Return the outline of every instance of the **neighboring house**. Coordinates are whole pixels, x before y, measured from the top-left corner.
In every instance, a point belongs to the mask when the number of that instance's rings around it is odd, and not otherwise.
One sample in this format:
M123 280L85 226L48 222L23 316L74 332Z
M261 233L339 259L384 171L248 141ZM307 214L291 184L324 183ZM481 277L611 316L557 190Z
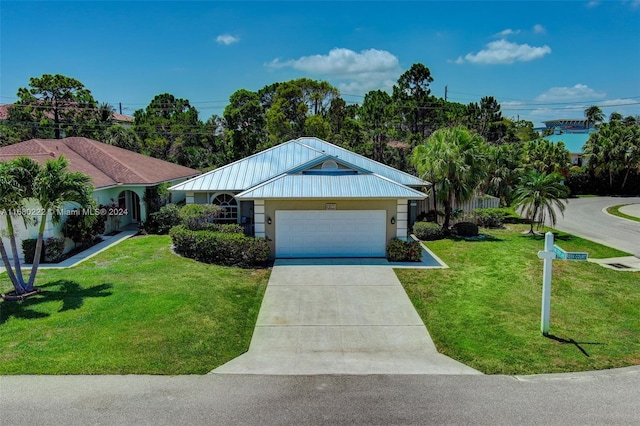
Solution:
M572 119L556 119L544 121L545 127L548 131L550 129L559 130L565 133L588 133L596 131L595 123L590 122L584 118L574 118Z
M134 121L133 117L114 112L112 114L113 123L118 124L124 127L128 128L132 127ZM9 116L9 108L13 106L13 104L4 104L0 106L0 120L8 120ZM46 113L47 117L52 119L53 115L50 113Z
M72 137L63 139L33 139L0 148L0 162L23 156L29 157L43 164L48 160L64 156L69 162L69 170L86 174L90 177L95 189L93 197L99 205L113 205L118 207L124 214L119 217L118 227L144 222L147 216L146 194L149 189L165 183L175 184L198 175L199 171L140 154L93 140L79 137ZM21 220L15 219L14 224L18 225L17 236L20 239L37 237L37 228L32 226L25 229ZM44 237L60 236L60 227L49 223ZM4 221L0 221L1 229L4 230Z
M171 187L170 191L186 194L186 203L205 204L209 203L221 206L224 210L221 221L243 224L248 233L268 238L275 257L384 257L387 244L394 238L406 238L409 227L416 218L415 200L425 199L427 195L419 190L430 185L421 179L316 138L305 137L289 141Z
M583 157L583 148L585 144L589 139L590 133L564 133L556 132L556 134L550 135L543 138L544 139L554 143L563 142L566 149L570 152L571 164L579 167L587 164Z

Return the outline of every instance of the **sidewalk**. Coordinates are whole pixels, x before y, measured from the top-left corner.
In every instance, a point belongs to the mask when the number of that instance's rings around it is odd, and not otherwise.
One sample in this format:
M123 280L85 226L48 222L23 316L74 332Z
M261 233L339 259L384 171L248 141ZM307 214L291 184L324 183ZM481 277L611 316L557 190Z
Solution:
M72 256L59 263L42 263L39 265L39 269L60 269L69 268L77 265L105 250L139 233L137 227L130 226L132 227L126 227L118 234L111 236L103 236L103 241L102 242ZM23 264L21 269L26 270L31 269L31 264ZM4 273L6 269L3 265L0 269L0 273Z

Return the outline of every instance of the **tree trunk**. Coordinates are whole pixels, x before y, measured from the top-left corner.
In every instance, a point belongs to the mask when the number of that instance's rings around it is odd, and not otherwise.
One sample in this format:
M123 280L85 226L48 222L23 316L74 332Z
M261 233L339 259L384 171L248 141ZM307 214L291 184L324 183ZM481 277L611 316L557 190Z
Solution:
M625 176L624 178L620 189L621 189L622 192L625 186L630 172L630 168L628 167L626 170Z
M449 230L451 214L452 208L451 207L452 201L450 196L449 198L443 201L444 207L444 216L443 229L448 231Z
M14 273L9 260L4 243L0 240L0 253L8 275L12 283L17 294L22 294L26 292L17 279Z
M14 264L15 276L19 285L23 288L25 287L24 279L22 273L19 255L16 242L15 237L14 229L11 217L8 211L5 211L6 216L7 228L9 234L10 242Z
M28 282L25 288L25 290L29 291L33 290L33 287L40 261L43 243L43 238L44 230L46 226L47 214L46 208L44 213L41 217L35 251L33 263L31 271Z
M534 234L534 225L537 215L538 211L538 207L539 206L535 205L534 206L533 212L530 219L530 229L529 234Z

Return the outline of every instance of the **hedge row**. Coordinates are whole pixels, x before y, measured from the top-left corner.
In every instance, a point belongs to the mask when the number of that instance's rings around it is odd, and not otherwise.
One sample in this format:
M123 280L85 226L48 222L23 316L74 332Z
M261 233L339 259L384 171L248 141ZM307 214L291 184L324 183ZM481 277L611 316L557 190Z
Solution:
M240 267L251 267L264 264L269 258L270 250L266 239L249 237L239 233L226 233L204 230L192 231L181 224L172 228L169 232L176 252L184 256L201 262Z

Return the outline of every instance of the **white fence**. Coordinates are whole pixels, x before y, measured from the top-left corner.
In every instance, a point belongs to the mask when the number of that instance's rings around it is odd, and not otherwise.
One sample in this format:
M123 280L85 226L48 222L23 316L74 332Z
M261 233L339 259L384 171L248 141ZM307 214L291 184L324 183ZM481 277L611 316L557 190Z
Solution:
M476 194L471 200L463 203L458 203L455 199L453 203L453 208L462 210L463 214L454 221L452 223L460 221L470 221L475 222L473 215L473 210L480 208L500 208L500 199L489 195ZM444 207L442 203L436 202L431 188L427 192L428 198L417 201L417 214L425 213L434 210L441 212L444 212ZM438 222L442 222L443 218L438 216Z

